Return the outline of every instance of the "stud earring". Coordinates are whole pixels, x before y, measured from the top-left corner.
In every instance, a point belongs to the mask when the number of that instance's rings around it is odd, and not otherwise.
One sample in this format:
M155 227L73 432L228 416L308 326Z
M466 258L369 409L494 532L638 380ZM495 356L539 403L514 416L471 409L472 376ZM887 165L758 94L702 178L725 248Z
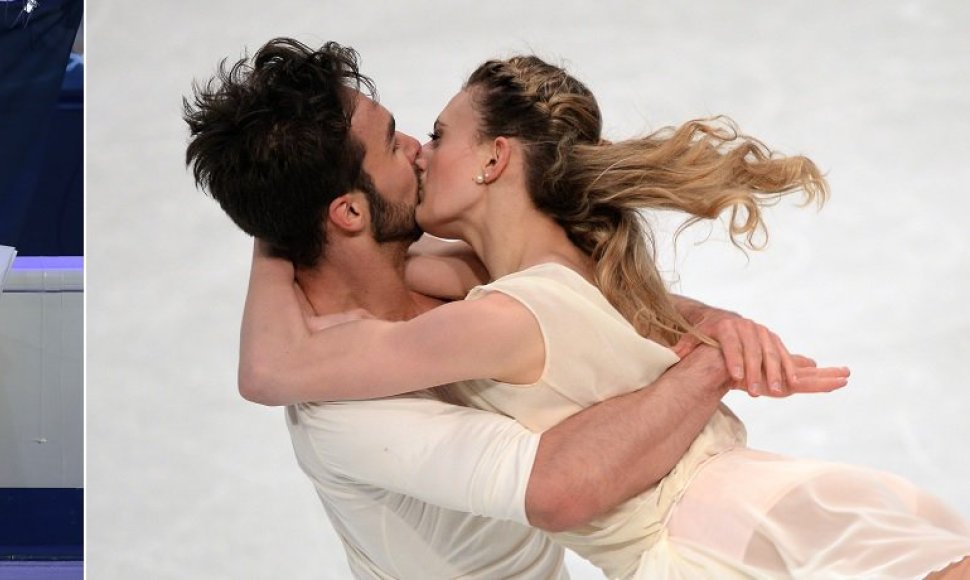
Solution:
M485 183L486 176L483 172L474 178L474 182L477 184L481 185Z

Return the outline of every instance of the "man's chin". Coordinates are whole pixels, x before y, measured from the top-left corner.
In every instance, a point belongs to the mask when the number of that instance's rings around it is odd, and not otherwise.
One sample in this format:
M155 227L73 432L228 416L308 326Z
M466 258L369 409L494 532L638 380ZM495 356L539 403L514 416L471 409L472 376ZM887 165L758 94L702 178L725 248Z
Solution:
M414 228L408 231L403 231L396 232L391 235L386 235L375 240L380 244L404 244L409 246L421 238L424 232L420 227L416 226Z
M423 230L420 226L416 225L410 234L408 238L408 243L409 245L415 242L423 236L425 232Z

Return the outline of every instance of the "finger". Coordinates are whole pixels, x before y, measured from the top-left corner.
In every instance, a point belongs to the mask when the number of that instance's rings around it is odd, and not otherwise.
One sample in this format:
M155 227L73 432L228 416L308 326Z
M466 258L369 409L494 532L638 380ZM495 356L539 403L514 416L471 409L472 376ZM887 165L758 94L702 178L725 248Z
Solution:
M780 361L786 384L790 388L794 386L798 379L795 373L795 363L791 354L780 338L775 333L770 333L780 357Z
M340 323L365 319L373 319L374 317L370 312L362 308L356 308L332 316L334 317L332 318L339 319Z
M312 332L317 332L328 328L336 324L332 321L330 317L322 317L314 316L306 319L307 328Z
M745 376L743 354L743 348L741 340L735 328L734 324L729 323L719 325L716 338L718 341L725 360L725 364L732 379L736 381L741 382Z
M762 366L767 386L773 396L784 396L787 390L785 386L788 379L783 380L783 367L782 354L778 349L778 343L777 338L768 329L761 325L757 325L756 330L761 345L763 362Z
M822 393L831 392L844 387L848 384L847 378L831 378L818 377L801 380L798 385L791 389L791 394L801 394Z
M677 356L682 359L701 343L696 336L689 334L684 334L676 344L671 347Z
M796 373L800 381L805 377L817 376L834 377L838 376L847 377L851 375L851 371L846 367L804 367L796 370Z
M825 368L821 369L813 368L800 369L797 371L798 377L798 382L792 387L792 392L803 393L812 393L829 392L846 386L850 374L849 369L843 367L839 368Z
M307 320L307 326L312 331L320 331L351 321L343 314L339 314L337 315L312 317Z
M816 361L808 357L801 355L791 355L791 361L796 370L803 367L816 367L817 365Z
M744 392L753 398L758 398L760 395L756 393L752 393L743 383L733 383L730 387L731 390L735 390L739 391Z
M373 319L376 317L369 311L362 308L358 308L347 312L352 315L357 319Z
M744 372L744 382L750 394L765 394L764 379L762 372L762 355L760 343L758 339L754 324L745 320L738 325L738 334L743 350Z

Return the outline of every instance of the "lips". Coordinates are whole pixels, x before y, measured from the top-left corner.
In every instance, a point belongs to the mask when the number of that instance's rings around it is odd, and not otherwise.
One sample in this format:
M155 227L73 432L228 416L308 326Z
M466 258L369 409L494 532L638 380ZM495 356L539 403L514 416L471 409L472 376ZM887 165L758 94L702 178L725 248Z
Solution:
M419 204L422 199L424 187L423 184L422 175L421 171L416 168L415 167L416 189L416 197Z
M416 192L417 202L420 203L423 201L424 195L424 186L420 179L417 184L417 190Z

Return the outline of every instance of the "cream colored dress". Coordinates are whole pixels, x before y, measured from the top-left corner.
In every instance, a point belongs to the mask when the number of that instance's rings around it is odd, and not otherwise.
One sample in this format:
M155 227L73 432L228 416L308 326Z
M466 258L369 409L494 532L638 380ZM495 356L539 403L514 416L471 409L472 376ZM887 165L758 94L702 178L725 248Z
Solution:
M592 562L612 578L920 578L970 554L970 526L931 496L890 474L839 464L797 460L745 448L744 425L722 404L680 461L659 484L580 529L552 535L555 540ZM467 299L474 300L496 290L517 299L533 313L542 331L547 356L539 382L525 387L483 380L460 382L455 390L468 405L509 415L535 431L542 431L596 402L635 390L652 382L679 359L671 350L640 336L593 285L567 267L551 263L534 266L472 290Z

